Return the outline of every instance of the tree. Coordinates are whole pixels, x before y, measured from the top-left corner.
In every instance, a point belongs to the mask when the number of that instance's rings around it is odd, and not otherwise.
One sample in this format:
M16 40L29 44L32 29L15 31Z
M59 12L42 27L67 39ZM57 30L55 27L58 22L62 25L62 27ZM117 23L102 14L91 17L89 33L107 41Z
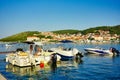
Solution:
M52 36L48 36L45 38L49 39L53 39L53 37Z

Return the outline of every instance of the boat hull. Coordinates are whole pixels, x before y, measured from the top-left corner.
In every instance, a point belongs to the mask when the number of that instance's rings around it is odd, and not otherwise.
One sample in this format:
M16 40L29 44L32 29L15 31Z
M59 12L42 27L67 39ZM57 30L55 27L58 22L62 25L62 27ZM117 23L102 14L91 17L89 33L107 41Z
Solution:
M6 58L6 62L8 62L12 64L13 65L15 65L21 67L31 66L40 64L41 62L45 64L49 62L51 59L51 55L46 56L42 55L44 56L37 56L30 54L27 53L26 55L18 55L18 53L11 53L7 55ZM57 57L57 61L60 61L60 58L62 57L58 56Z
M57 53L57 56L58 54L61 58L61 61L64 61L71 60L75 57L73 56L68 56Z
M104 55L109 54L110 55L114 55L116 53L114 53L109 50L102 49L100 48L101 49L97 48L85 48L84 50L89 53L95 54Z
M61 57L61 61L65 61L74 59L75 55L79 53L79 51L75 48L74 48L70 50L65 50L58 48L52 48L51 50L54 52L56 52L58 56L59 55Z

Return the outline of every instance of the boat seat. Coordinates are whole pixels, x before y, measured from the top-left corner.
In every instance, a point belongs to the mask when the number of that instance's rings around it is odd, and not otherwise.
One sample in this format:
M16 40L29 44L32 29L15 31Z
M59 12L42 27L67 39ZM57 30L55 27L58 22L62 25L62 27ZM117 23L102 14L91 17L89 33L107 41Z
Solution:
M28 53L21 51L19 51L18 54L20 56L28 56Z

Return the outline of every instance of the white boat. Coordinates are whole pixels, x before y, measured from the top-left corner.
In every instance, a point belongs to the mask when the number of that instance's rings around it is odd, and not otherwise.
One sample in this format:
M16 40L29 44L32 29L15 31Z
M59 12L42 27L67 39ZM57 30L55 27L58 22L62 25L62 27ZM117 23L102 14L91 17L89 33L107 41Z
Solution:
M24 51L21 49L16 49L18 50L14 53L10 53L6 55L6 62L8 62L12 64L12 65L21 66L19 67L29 66L36 65L42 63L47 63L51 61L51 55L56 53L53 52L50 52L42 50L40 50L42 51L38 53L40 54L35 54L37 53L33 54L34 51L30 52L32 51ZM57 56L57 61L60 61L61 57L59 55L55 55L56 58ZM32 50L36 50L35 49L36 44L31 44L30 47L31 45L34 46Z
M59 55L60 56L62 61L70 60L75 59L79 59L77 58L81 59L83 56L81 52L76 48L65 48L61 46L57 47L59 48L51 48L50 50L57 53L57 55ZM58 42L65 44L68 43L73 43L73 41L67 40L63 40L61 41Z
M8 49L12 47L12 45L10 44L5 44L6 49Z
M119 53L120 52L116 49L111 47L110 49L106 49L98 48L86 48L84 49L86 52L95 54L104 55L108 54L111 55L118 55Z
M72 48L68 49L65 49L61 47L57 48L51 48L50 50L57 53L57 55L59 55L60 56L62 61L71 60L69 59L74 59L78 53L79 55L80 53L80 57L83 57L81 53L80 51L79 53L79 50L75 48L71 49Z

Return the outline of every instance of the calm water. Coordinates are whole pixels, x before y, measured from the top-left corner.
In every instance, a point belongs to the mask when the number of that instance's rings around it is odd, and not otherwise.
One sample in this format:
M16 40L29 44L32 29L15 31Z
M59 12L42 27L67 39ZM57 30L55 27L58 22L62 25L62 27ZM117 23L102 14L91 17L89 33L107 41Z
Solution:
M0 73L1 73L9 80L120 80L120 56L110 57L112 56L102 56L88 55L84 55L81 62L71 61L64 61L58 64L57 63L57 67L50 67L49 65L45 65L45 67L41 69L39 65L34 67L28 67L20 68L16 66L13 66L9 64L4 61L5 57L5 54L0 54ZM56 46L61 45L67 47L75 47L79 49L80 51L84 53L84 48L89 47L94 47L98 46L107 49L110 47L114 47L120 50L120 44L48 44L44 46L44 50L45 49L53 47L58 47ZM11 47L6 49L4 44L0 44L0 52L14 50L16 50L16 48L23 47L25 47L27 49L26 45L20 44L15 44Z

